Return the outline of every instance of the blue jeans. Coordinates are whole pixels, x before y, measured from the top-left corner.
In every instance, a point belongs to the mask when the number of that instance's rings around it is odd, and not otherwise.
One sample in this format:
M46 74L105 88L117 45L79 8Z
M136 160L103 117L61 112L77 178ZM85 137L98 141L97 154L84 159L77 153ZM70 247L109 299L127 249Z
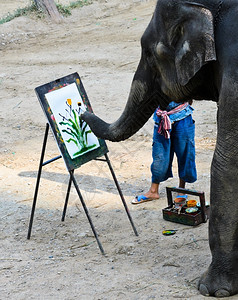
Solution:
M170 139L167 139L162 135L158 133L158 125L155 124L154 130L153 141L152 153L153 161L151 165L152 183L159 183L166 180L170 177L173 177L172 170L172 165L174 154L175 153L177 157L178 165L178 171L179 177L186 182L191 183L197 181L197 175L195 161L195 143L194 139L195 135L195 123L193 120L191 114L189 116L179 121L177 121L172 124L171 135Z

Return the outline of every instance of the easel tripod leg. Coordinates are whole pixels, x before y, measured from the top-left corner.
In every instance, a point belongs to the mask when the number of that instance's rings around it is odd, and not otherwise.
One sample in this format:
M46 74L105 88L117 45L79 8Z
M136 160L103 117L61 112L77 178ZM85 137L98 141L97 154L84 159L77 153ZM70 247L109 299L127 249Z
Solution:
M128 217L131 224L134 232L137 237L138 235L138 233L136 229L132 219L128 208L124 197L119 184L116 177L113 169L108 156L106 152L105 157L107 162L113 178L116 186L117 188L122 201Z
M74 184L75 188L77 192L83 207L86 215L90 224L91 228L93 232L99 247L102 254L104 255L105 253L101 243L99 240L98 236L95 229L90 216L88 210L81 193L78 186L77 182L72 171L68 172L70 173L72 180Z
M61 221L64 221L65 219L66 212L67 208L68 202L69 197L72 183L72 177L71 173L72 171L72 175L74 171L73 169L70 173L69 171L70 175L70 177L67 190L65 202L62 216Z
M41 155L38 172L36 184L35 190L32 207L30 219L28 231L27 239L30 239L33 222L35 209L36 205L37 198L39 187L41 175L41 171L42 171L44 157L47 141L49 129L49 125L47 122L45 132L42 149Z

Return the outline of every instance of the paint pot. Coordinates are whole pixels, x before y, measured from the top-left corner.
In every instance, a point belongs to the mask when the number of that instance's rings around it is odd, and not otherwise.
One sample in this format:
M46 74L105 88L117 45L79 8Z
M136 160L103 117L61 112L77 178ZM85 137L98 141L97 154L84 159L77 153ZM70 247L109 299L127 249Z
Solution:
M197 213L198 209L197 207L190 207L186 209L185 208L185 212L189 214L193 214Z
M188 206L186 207L196 207L197 203L197 201L195 200L188 200L186 205Z
M176 198L174 201L175 208L178 208L184 206L186 204L186 200L183 198Z

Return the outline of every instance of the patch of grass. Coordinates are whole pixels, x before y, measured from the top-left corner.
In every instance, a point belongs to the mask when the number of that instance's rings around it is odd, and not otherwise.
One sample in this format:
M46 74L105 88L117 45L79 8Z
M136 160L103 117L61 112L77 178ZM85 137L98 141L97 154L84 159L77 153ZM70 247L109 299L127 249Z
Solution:
M71 11L68 6L63 5L59 4L56 4L56 6L60 14L66 17L71 15Z
M63 16L67 16L71 15L71 11L76 8L81 7L92 4L92 0L78 0L76 1L71 2L69 3L71 4L67 5L56 4L58 10Z
M83 6L92 4L92 1L90 0L79 0L77 1L72 2L69 4L69 8L72 9L79 7L83 7Z
M1 18L0 20L0 24L3 24L12 20L15 18L22 16L34 14L38 16L40 19L44 14L45 13L38 9L34 2L32 4L24 8L20 8L16 10L12 13L8 13L6 16ZM76 8L81 7L92 4L92 0L80 0L72 2L68 5L63 5L59 3L56 3L57 8L60 14L61 14L66 17L71 15L71 11Z
M12 13L9 13L4 17L0 19L0 24L2 24L10 21L17 17L24 16L24 15L28 15L34 12L35 13L37 12L37 8L36 8L35 4L33 4L24 8L19 8Z

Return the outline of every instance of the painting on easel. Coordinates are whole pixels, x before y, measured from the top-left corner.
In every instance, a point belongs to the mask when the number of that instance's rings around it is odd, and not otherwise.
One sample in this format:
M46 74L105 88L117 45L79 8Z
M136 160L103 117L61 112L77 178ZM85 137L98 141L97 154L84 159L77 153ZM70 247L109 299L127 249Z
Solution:
M51 92L47 93L45 96L48 102L52 112L51 119L57 123L62 137L64 141L67 150L72 160L73 159L90 151L99 147L100 146L99 142L97 138L92 132L87 124L82 120L80 116L83 111L87 110L80 96L76 83L71 84Z
M91 160L103 155L108 152L108 151L105 141L97 138L93 133L88 125L81 118L81 114L86 110L93 112L80 78L78 74L75 73L46 84L35 89L36 93L50 125L58 145L67 167L70 170L77 168L81 165Z

